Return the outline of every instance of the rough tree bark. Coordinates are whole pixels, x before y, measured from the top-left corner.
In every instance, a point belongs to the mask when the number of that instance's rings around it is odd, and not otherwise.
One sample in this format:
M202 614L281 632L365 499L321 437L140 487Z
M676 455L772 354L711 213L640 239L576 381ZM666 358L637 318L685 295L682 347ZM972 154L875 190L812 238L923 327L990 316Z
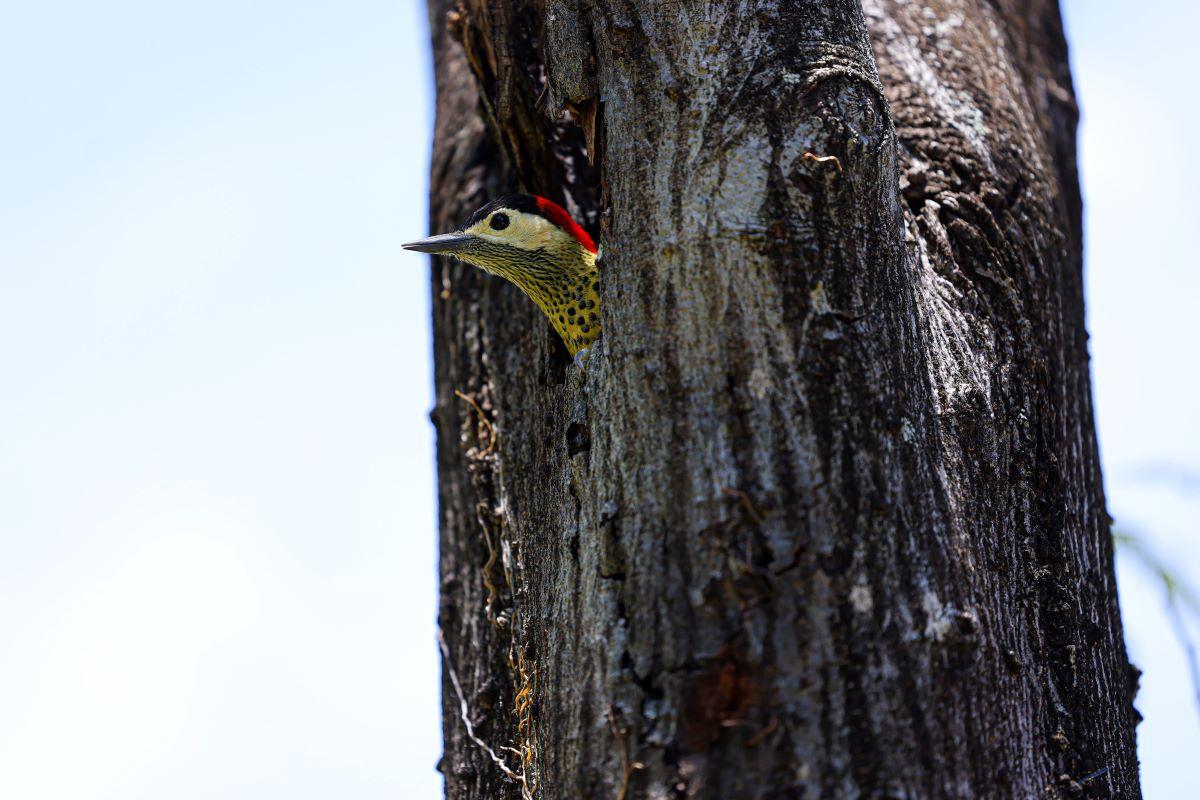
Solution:
M743 0L739 2L636 0L429 0L438 92L430 228L443 232L501 190L533 191L567 203L603 242L603 337L581 373L533 305L508 284L446 260L433 267L441 522L446 794L450 798L990 798L1139 796L1134 740L1136 675L1124 650L1092 415L1081 285L1081 211L1075 163L1076 111L1056 0Z

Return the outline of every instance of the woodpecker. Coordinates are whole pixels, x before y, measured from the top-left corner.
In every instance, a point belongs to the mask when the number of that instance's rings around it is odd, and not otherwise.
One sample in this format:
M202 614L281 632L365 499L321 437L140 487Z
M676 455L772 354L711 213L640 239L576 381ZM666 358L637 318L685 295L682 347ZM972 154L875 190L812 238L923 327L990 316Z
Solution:
M462 227L455 231L404 244L403 248L419 252L452 256L512 282L534 301L547 317L577 363L582 365L589 347L600 335L598 248L585 230L561 206L543 197L515 193L497 198L476 211Z

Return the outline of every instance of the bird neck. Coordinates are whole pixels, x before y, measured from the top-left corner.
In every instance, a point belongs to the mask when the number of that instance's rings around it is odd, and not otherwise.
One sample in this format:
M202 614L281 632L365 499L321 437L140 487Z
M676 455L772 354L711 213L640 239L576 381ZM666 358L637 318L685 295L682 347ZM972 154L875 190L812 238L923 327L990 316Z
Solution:
M541 309L565 343L572 355L591 344L600 335L599 277L595 254L582 247L576 247L574 252L561 252L545 257L531 257L521 264L499 272L524 291Z

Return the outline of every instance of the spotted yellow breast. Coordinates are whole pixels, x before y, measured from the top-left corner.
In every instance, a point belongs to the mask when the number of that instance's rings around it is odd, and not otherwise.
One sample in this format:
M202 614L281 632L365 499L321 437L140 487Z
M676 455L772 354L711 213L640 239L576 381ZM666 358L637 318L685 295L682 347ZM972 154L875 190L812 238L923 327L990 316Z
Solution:
M599 287L599 272L596 257L589 252L577 262L578 268L545 270L533 263L511 278L544 312L572 355L589 346L599 337L601 330Z

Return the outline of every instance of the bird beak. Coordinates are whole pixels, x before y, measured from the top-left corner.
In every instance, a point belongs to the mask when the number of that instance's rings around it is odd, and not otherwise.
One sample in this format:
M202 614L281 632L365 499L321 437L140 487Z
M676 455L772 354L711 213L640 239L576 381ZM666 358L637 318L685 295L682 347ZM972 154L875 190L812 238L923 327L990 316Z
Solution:
M427 238L403 244L402 248L424 253L439 254L449 254L456 253L468 248L476 237L467 234L455 232L432 236Z

